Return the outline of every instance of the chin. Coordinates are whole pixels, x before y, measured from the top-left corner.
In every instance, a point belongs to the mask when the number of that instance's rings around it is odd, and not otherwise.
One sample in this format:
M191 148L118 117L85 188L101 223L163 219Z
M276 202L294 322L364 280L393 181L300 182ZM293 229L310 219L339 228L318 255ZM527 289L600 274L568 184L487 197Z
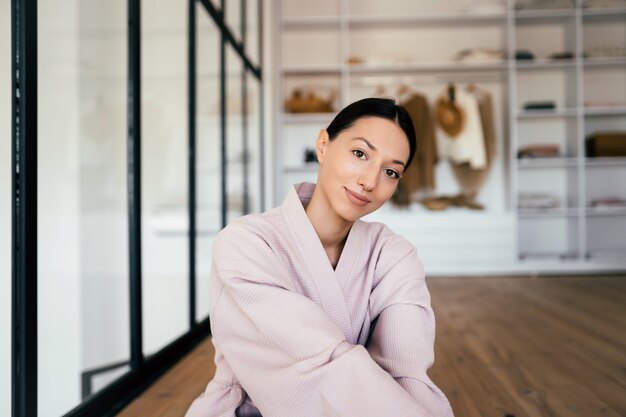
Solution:
M353 222L357 220L367 214L364 210L356 210L349 205L349 201L348 204L339 204L335 203L331 204L331 206L337 216L347 222Z
M340 217L349 222L354 222L376 211L380 206L373 208L365 206L359 209L359 208L352 206L349 201L346 205L340 208L336 208L336 212Z
M348 222L353 223L366 215L370 213L366 213L364 214L350 214L342 215L340 214L341 217Z

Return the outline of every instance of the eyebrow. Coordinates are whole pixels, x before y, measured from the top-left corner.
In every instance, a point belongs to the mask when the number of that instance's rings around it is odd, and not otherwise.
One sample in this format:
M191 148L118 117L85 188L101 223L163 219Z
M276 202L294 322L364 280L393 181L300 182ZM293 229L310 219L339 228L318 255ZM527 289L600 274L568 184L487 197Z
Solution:
M371 150L377 151L377 148L366 139L363 137L356 137L351 140L360 140L364 141ZM404 163L399 160L394 160L396 159L392 160L393 163L401 165L401 166L405 167L405 163Z

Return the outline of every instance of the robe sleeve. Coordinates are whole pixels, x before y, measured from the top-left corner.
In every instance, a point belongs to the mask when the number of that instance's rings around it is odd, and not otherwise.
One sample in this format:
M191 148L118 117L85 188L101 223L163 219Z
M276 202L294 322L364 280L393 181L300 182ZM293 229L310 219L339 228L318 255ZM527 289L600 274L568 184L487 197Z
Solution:
M375 318L366 347L372 358L402 386L423 409L423 414L431 416L452 417L453 413L446 397L427 375L427 370L434 364L435 317L430 302L430 295L426 286L424 269L412 244L397 235L395 240L385 246L379 259L378 272L381 276L370 298L371 317Z
M327 417L357 415L362 417L399 416L426 416L407 392L373 360L363 346L349 344L342 332L316 303L294 291L289 268L279 261L281 256L257 235L234 223L221 232L214 245L215 288L218 292L211 309L213 339L230 365L237 379L264 417L323 416Z

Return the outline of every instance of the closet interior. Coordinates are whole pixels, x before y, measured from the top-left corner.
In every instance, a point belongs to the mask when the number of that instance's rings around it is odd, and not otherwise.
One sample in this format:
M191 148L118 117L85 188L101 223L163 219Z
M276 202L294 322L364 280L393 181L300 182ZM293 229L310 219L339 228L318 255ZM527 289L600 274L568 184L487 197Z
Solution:
M626 251L626 48L626 0L419 1L323 0L312 2L293 0L277 3L275 64L278 71L275 95L275 199L280 202L293 182L314 181L317 168L313 147L318 131L328 125L337 111L353 101L370 96L393 97L408 108L418 131L418 155L410 178L405 178L391 204L371 217L402 229L435 272L486 271L500 272L526 270L545 272L624 268ZM489 262L488 270L477 265Z

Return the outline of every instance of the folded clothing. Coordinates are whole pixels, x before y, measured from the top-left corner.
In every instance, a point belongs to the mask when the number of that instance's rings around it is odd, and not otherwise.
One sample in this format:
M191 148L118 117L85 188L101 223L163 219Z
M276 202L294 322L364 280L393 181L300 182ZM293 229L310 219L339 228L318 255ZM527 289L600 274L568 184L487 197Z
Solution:
M590 206L596 208L608 209L617 208L621 208L626 207L626 199L615 197L608 197L602 198L595 199L590 202Z
M518 149L517 157L521 159L522 158L532 158L555 157L560 157L560 148L558 144L534 144L530 145L523 146Z
M517 50L515 54L516 61L517 60L534 60L535 56L531 51L525 50Z
M327 99L323 98L319 93L311 89L307 91L300 88L296 88L292 92L291 96L285 100L285 110L290 113L325 113L334 111L334 101L336 94L336 90L331 90L327 95Z
M518 204L519 208L524 209L548 209L557 208L561 207L561 205L559 197L551 194L543 193L520 193L518 200Z
M583 57L592 58L613 58L622 57L626 56L626 49L620 46L614 45L607 45L603 46L597 46L586 48L583 52Z
M555 109L556 107L555 103L552 101L538 101L534 102L528 102L524 104L524 109L527 110L538 110Z
M573 53L568 51L563 51L565 52L557 52L553 53L548 57L551 59L557 60L566 59L572 59L575 57Z
M586 153L587 157L609 157L626 156L626 131L616 131L612 132L597 132L586 138Z
M461 207L468 208L472 210L484 210L484 206L468 196L461 194L451 196L441 196L422 198L419 201L424 207L431 211L440 211L448 209L450 207Z
M463 49L455 54L454 60L462 62L491 62L504 60L505 56L503 51L499 49L493 49L487 48L478 47L474 48Z

